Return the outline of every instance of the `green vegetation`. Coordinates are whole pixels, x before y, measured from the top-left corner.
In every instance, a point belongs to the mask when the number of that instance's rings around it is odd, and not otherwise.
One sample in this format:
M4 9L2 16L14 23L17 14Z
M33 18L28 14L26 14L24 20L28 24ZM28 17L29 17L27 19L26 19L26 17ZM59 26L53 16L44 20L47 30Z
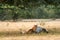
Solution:
M6 20L12 20L13 19L14 20L23 18L21 19L36 19L40 18L38 19L43 18L60 18L60 0L0 0L0 20L3 20L1 21ZM16 15L15 16L15 14L16 14Z

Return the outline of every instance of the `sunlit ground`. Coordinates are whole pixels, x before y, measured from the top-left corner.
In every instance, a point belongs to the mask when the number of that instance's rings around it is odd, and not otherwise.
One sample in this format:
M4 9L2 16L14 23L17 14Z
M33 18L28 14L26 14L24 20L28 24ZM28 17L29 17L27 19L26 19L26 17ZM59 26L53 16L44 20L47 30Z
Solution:
M60 21L52 20L52 21L46 21L47 22L43 21L43 22L0 22L0 40L60 40ZM27 30L33 27L32 27L34 24L38 24L39 25L39 24L45 23L44 25L40 25L48 30L48 33L44 33L44 32L38 33L38 34L34 33L33 34L22 34L20 31L24 31L24 30ZM20 29L20 28L22 28ZM22 30L21 30L22 29Z

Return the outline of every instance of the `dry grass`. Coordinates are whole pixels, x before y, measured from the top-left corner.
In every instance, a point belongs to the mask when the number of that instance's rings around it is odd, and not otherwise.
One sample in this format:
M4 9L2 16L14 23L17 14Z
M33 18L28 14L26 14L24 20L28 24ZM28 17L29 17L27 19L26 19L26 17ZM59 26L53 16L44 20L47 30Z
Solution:
M25 29L26 31L32 28L33 26L33 25L37 24L37 25L47 29L54 28L60 28L60 21L50 21L46 22L0 22L0 31L20 31L21 28L23 32Z
M60 21L56 21L52 20L54 21L50 21L44 22L46 21L40 22L0 22L0 40L60 40ZM34 34L21 34L21 30L23 32L25 32L33 27L34 24L38 24L37 25L47 29L49 33L47 33L49 34L45 33L42 32L38 34L32 33Z
M12 37L14 36L4 37L0 37L0 40L60 40L60 35L49 35L43 36L37 35L39 36L18 36Z

